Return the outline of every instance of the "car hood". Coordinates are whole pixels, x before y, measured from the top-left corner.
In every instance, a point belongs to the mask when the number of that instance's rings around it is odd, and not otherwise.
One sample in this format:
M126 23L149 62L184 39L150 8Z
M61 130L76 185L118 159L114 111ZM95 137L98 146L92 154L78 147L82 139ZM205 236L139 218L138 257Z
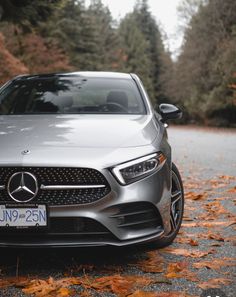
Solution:
M75 160L75 152L82 156L82 152L89 152L90 158L93 154L95 159L100 153L105 154L109 154L115 150L125 148L133 148L144 147L151 144L158 135L158 129L151 115L9 115L5 116L0 116L0 163L7 162L14 155L18 155L24 150L29 150L37 154L37 158L40 162L40 156L46 156L52 159L57 155L57 159L59 163L59 156L66 155L69 160L71 154Z

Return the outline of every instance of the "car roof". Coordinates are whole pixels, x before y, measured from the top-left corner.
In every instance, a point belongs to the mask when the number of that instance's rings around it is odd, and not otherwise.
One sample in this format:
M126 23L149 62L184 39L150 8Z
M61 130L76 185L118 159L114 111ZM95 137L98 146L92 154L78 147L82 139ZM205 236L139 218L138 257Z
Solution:
M23 75L20 75L14 78L14 80L29 79L38 78L42 78L57 77L55 76L61 77L72 76L98 78L111 78L128 79L132 79L132 75L127 73L113 72L91 71L80 71L78 72L73 72L59 73L39 74L31 75L27 74Z

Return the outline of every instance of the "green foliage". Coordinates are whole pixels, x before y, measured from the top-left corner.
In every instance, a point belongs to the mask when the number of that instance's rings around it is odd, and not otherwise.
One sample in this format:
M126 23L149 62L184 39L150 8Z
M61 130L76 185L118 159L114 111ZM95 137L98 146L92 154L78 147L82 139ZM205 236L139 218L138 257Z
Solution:
M119 24L115 23L111 16L109 9L102 4L101 0L92 0L90 6L86 6L84 0L0 0L0 44L1 66L0 81L3 82L15 74L25 72L43 72L77 70L120 71L137 73L141 77L153 103L173 102L185 107L185 118L207 124L236 125L236 0L182 0L179 9L179 13L186 30L183 47L177 63L173 63L170 57L170 53L164 49L161 33L157 24L149 9L148 0L137 0L134 10L123 18Z
M64 4L56 12L53 18L52 18L42 27L42 34L46 37L52 37L57 39L64 49L69 55L71 63L77 70L111 70L115 68L117 64L117 51L118 39L116 31L112 26L112 19L109 10L105 7L103 5L100 0L93 0L87 10L82 2L69 0L64 2Z
M121 38L123 48L127 58L125 65L125 69L132 72L136 72L143 80L148 91L149 95L153 102L156 102L160 103L167 100L162 83L163 72L171 63L170 59L166 58L169 54L165 52L160 32L157 24L150 12L147 0L141 0L136 3L133 13L126 16L121 23L119 31ZM167 60L169 64L166 64Z
M204 123L215 123L218 121L225 125L236 123L236 109L232 90L229 86L233 76L236 71L236 38L235 34L236 16L236 2L233 0L209 0L205 6L200 6L197 14L193 16L185 34L185 42L182 49L182 52L177 63L175 75L179 80L175 83L175 99L185 105L187 110L195 120L199 120Z
M152 80L150 74L151 62L148 51L149 47L149 43L142 32L138 27L134 14L128 14L123 20L120 25L119 32L120 39L122 47L122 51L123 57L122 61L121 70L125 72L134 73L138 74L142 79L147 89L149 94L153 94L154 90L153 89Z
M30 26L36 26L38 23L43 21L49 17L54 9L59 4L61 0L49 0L45 1L39 0L0 0L0 21L8 21L13 22L20 25L26 30L30 30Z

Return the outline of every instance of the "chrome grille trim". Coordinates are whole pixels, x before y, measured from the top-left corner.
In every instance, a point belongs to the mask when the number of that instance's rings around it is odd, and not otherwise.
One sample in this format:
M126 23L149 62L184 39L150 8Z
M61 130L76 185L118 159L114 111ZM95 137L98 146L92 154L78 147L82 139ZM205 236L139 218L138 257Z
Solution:
M105 185L41 185L40 189L43 190L66 190L83 189L89 189L104 188L107 186Z
M0 190L4 190L5 188L5 186L3 185L4 186L0 185Z
M32 174L37 178L39 189L37 196L31 201L37 204L46 204L50 206L67 205L80 205L93 203L103 198L110 193L111 187L103 174L99 171L93 168L61 167L17 167L13 167L0 167L0 185L5 187L0 189L0 202L9 203L9 202L14 203L7 190L6 186L13 174L20 172L28 172Z

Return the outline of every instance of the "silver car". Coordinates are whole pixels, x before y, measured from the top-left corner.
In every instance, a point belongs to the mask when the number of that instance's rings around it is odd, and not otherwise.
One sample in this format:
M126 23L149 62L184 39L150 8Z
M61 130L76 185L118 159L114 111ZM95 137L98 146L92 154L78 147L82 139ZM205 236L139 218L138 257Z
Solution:
M171 149L167 139L166 124L167 120L181 117L181 111L173 105L161 104L156 113L140 80L135 74L96 72L76 72L41 75L25 75L16 77L0 88L0 247L35 247L124 246L154 241L159 246L165 246L171 243L177 235L182 220L184 204L183 187L179 173L171 158Z

